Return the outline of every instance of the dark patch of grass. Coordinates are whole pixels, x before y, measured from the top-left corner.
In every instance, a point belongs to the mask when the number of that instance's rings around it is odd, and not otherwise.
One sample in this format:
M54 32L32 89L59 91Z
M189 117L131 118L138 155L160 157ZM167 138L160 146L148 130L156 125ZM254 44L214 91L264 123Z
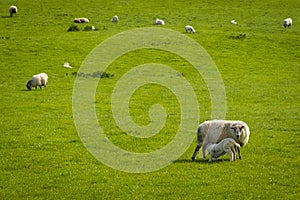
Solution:
M70 26L67 31L69 32L73 32L80 31L80 29L76 24L75 26L74 24Z
M99 29L93 26L88 26L90 25L86 26L85 26L83 30L84 31L98 31Z
M244 33L242 34L233 34L229 36L230 39L237 40L242 40L246 39L246 34Z

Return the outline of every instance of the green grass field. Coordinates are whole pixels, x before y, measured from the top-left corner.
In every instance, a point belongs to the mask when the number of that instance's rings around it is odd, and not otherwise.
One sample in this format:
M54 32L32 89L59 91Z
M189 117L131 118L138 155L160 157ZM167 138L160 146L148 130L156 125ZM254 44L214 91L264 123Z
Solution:
M300 0L275 1L243 0L166 1L162 2L155 0L142 1L124 0L109 1L105 0L78 1L38 0L25 1L17 0L1 0L0 5L0 93L1 97L0 138L0 199L213 199L300 199L300 177L299 173L300 155L300 31ZM209 163L199 155L193 163L191 159L196 143L196 139L180 158L168 166L156 171L145 173L129 173L113 169L100 162L89 153L80 139L73 119L72 98L76 74L89 53L102 42L118 33L145 27L155 27L152 22L157 18L165 19L166 24L164 28L177 31L194 40L206 49L217 66L223 80L226 92L226 119L237 119L245 121L251 129L250 143L241 150L244 159L229 163L229 156L223 156L219 162ZM111 76L100 80L95 99L95 105L97 117L108 139L121 148L134 152L150 152L161 148L174 139L180 123L180 106L175 95L166 88L155 84L148 84L135 91L130 101L129 112L136 124L147 125L151 120L147 114L152 104L160 103L166 110L168 115L165 125L157 135L146 139L129 136L117 126L112 115L110 96L117 81L129 70L136 66L146 63L158 63L167 65L175 69L191 83L199 102L200 114L200 123L210 118L212 112L210 95L203 79L188 62L178 55L155 49L143 49L130 52L117 59L108 67L107 74ZM45 71L49 77L48 89L27 91L25 85L32 75ZM72 32L66 31L72 26L74 17L88 17L90 24L76 24L80 30ZM285 30L282 24L283 18L293 17L293 26ZM15 4L18 8L18 14L10 19L8 11L9 6ZM188 24L193 26L197 32L193 34L186 34L184 28ZM112 15L119 15L119 23L111 23ZM84 31L85 26L96 26L97 31ZM73 69L68 69L63 67L64 62L69 62ZM232 19L237 21L238 25L229 24ZM195 136L197 127L193 127Z

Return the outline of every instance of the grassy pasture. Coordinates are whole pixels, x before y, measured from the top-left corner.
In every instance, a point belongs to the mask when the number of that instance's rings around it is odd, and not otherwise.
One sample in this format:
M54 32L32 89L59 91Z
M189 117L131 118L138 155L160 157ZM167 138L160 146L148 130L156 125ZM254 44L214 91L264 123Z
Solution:
M112 1L100 0L82 1L34 0L30 1L12 0L1 0L0 5L0 94L1 98L0 137L0 199L7 199L188 199L299 199L300 131L299 127L300 85L299 65L300 61L300 2L296 0L280 1L237 0L229 1L216 0L194 1L165 1L159 4L157 0L141 1ZM190 159L195 147L196 140L179 159L169 166L154 172L141 174L127 173L112 169L96 160L86 149L79 138L73 121L72 106L73 85L76 78L75 74L90 51L107 38L121 32L141 27L151 27L156 17L166 20L166 28L184 33L184 25L192 24L198 33L188 35L205 48L217 65L225 85L227 102L226 119L241 119L249 124L251 131L250 142L242 151L243 159L230 164L227 156L222 157L222 161L211 164L199 157L193 163ZM127 136L115 125L110 108L110 95L117 80L127 71L133 67L145 63L160 63L165 64L179 71L192 85L198 98L201 112L201 121L209 119L211 115L209 93L201 77L197 75L191 65L177 55L157 50L139 50L127 54L114 61L107 71L112 77L102 79L97 89L96 102L97 116L109 139L115 144L129 151L148 152L161 148L173 139L180 121L179 104L174 95L164 87L153 85L146 85L135 92L130 103L130 113L137 124L149 124L147 111L151 105L158 102L165 107L169 115L166 125L159 134L145 140ZM32 75L41 72L46 72L49 76L49 86L47 90L39 90L27 91L25 85ZM67 32L74 17L86 17L90 19L89 26L94 25L99 31L82 31L87 24L79 24L80 32ZM293 17L293 28L283 29L282 20L287 17ZM8 17L8 7L13 4L19 8L18 14L12 18ZM114 24L110 22L112 15L118 15L121 22ZM69 62L74 68L68 69L63 67L63 62ZM239 25L234 26L229 23L234 18Z

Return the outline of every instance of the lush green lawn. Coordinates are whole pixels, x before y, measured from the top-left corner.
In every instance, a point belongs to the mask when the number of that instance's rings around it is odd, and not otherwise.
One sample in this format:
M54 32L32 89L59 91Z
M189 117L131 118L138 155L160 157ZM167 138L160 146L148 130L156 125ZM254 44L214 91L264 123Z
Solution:
M214 0L206 1L166 1L162 3L156 0L140 1L68 1L49 0L15 1L1 0L0 5L0 104L0 199L76 199L226 199L299 199L300 131L299 127L300 115L300 47L300 2L296 0L280 1L237 0L231 1ZM239 119L245 121L251 129L250 143L242 150L243 159L230 164L228 156L224 156L220 162L210 163L200 157L191 163L191 157L196 144L196 139L181 157L170 165L157 171L146 173L127 173L113 169L101 163L88 152L78 135L73 119L72 106L72 96L76 73L87 56L95 47L108 38L123 31L146 27L154 27L153 20L160 17L166 21L164 28L178 31L195 40L208 52L216 64L224 82L227 104L226 119ZM180 107L175 95L166 88L155 84L149 84L136 90L131 99L129 111L135 123L145 125L150 122L148 111L152 104L159 103L165 107L168 117L164 128L156 135L148 139L136 138L127 135L115 123L112 115L110 96L118 79L133 67L146 63L159 63L167 65L175 69L189 81L197 96L201 113L199 123L210 118L211 110L210 94L202 78L188 62L179 56L171 53L153 49L144 49L131 52L122 56L113 62L106 71L111 77L101 79L97 91L95 102L99 123L111 141L116 145L129 151L138 152L150 152L161 148L172 140L178 129L180 121ZM27 91L25 85L32 75L45 71L49 77L49 84L47 90L39 90ZM88 24L79 24L80 32L67 32L74 17L86 17L90 19L89 26L95 26L99 31L82 31ZM15 17L9 18L8 7L14 3L19 9ZM286 30L282 25L283 18L293 17L293 26ZM197 32L187 35L183 27L188 24L193 25ZM114 25L111 21L112 15L118 15L120 21ZM68 69L63 67L63 62L69 62L74 68ZM233 18L238 22L236 26L229 24Z

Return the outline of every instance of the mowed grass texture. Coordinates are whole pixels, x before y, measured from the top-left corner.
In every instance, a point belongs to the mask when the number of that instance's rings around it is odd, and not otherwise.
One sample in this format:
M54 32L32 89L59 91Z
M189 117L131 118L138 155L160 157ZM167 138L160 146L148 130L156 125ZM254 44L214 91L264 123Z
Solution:
M300 2L296 0L280 1L237 0L231 1L212 0L208 1L75 1L46 0L42 1L12 1L2 0L0 4L0 93L1 97L0 138L0 199L7 199L213 199L299 199L300 131L299 127L300 85L299 67L300 59ZM196 145L196 140L178 160L166 167L150 173L127 173L113 169L96 160L86 149L80 139L73 121L72 104L73 85L76 78L76 73L87 56L99 43L120 32L145 27L153 27L153 21L157 18L165 19L165 28L185 33L184 26L190 24L196 29L196 33L187 35L204 47L216 64L225 85L227 105L226 119L241 119L249 125L251 131L250 142L242 151L243 159L230 163L228 156L224 156L220 162L209 163L199 155L195 162L191 162L191 156ZM150 152L161 148L172 140L178 129L180 121L180 106L175 95L166 88L155 84L146 85L136 90L131 99L129 111L136 124L145 125L149 123L148 111L152 104L160 103L169 114L165 126L158 134L148 139L134 138L121 131L115 123L112 115L110 97L113 87L121 76L133 67L146 63L159 63L167 65L175 69L190 82L198 98L201 113L199 123L210 118L211 110L210 95L202 78L188 62L179 56L165 51L144 49L131 52L122 56L113 62L107 70L109 77L101 79L96 93L95 102L99 123L105 131L107 137L116 145L129 151L138 152ZM49 77L48 89L27 91L25 85L32 75L45 71ZM90 24L77 24L79 31L67 32L75 17L88 17ZM18 7L18 14L12 18L8 17L8 7L13 4ZM286 30L282 25L283 18L293 17L293 26ZM111 23L112 15L119 15L119 23ZM85 26L95 26L98 31L84 31ZM64 62L69 62L73 69L63 67ZM238 25L229 24L232 19L237 21Z

